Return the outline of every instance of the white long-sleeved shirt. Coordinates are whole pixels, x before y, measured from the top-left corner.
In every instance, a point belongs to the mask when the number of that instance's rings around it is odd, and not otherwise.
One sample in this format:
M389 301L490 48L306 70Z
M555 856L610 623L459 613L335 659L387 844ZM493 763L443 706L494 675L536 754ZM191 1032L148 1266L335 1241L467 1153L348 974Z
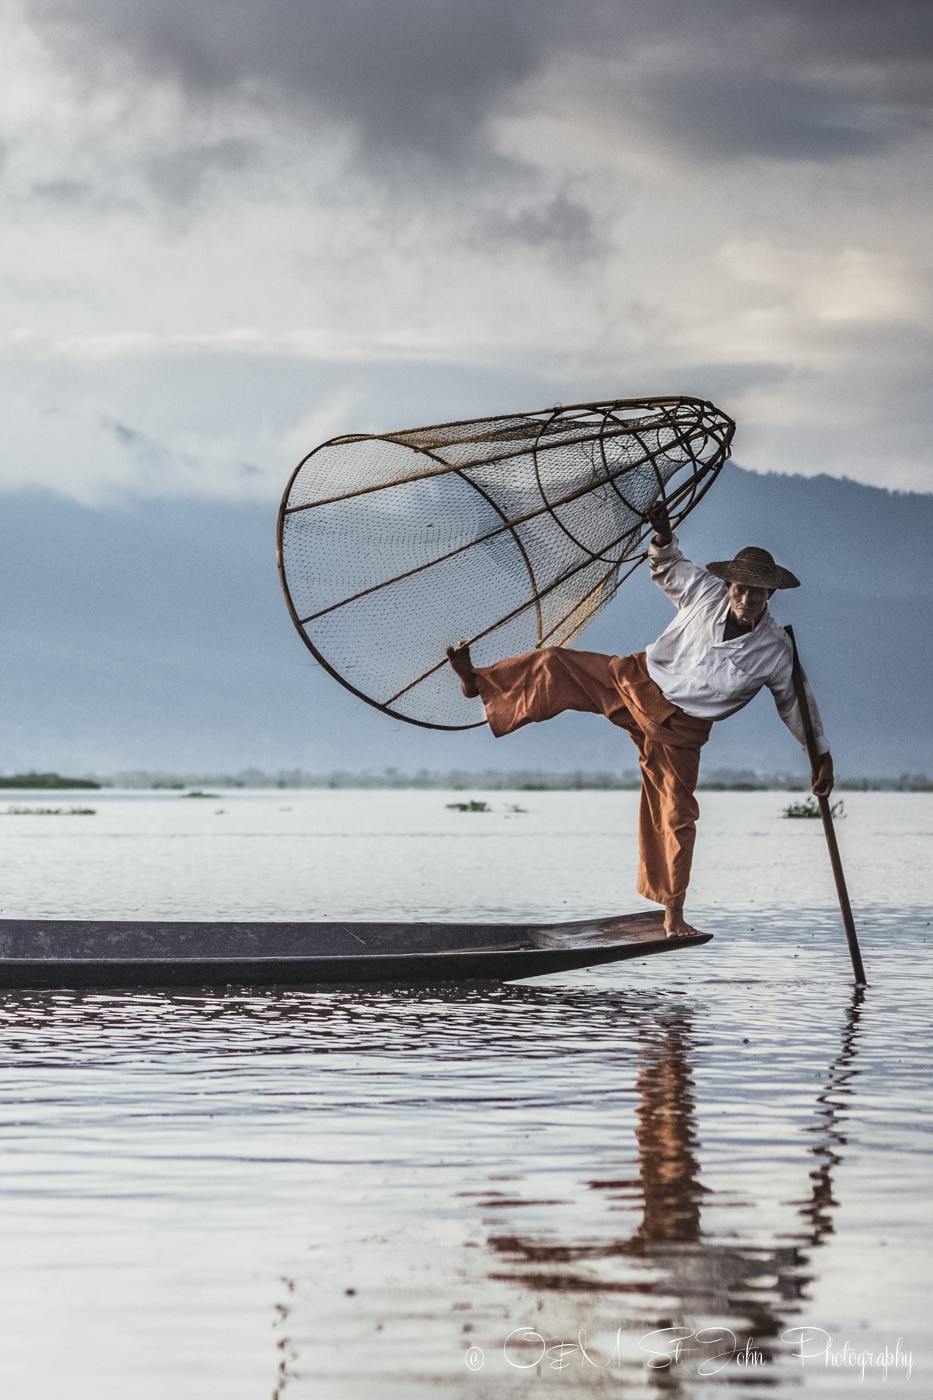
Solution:
M678 609L676 617L646 653L648 672L667 699L690 715L711 720L723 720L743 707L766 685L772 691L780 717L805 749L805 734L792 680L792 645L783 628L776 623L767 610L752 631L727 641L723 639L729 604L727 583L684 558L675 538L667 545L649 544L650 575ZM819 713L805 677L818 753L829 752Z

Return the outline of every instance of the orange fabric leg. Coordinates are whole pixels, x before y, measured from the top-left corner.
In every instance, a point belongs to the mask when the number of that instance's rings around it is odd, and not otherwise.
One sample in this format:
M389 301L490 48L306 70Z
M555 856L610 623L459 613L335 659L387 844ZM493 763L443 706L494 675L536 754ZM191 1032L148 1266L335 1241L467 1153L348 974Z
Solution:
M665 905L684 897L689 883L699 810L694 794L699 774L700 749L674 747L647 740L639 746L641 755L642 785L639 818L639 869L636 887L644 897Z
M640 857L637 890L647 898L664 905L685 895L689 881L699 809L694 794L699 773L700 749L710 734L710 723L685 714L669 702L648 675L643 653L623 658L560 648L546 648L475 670L476 678L491 730L498 737L532 722L541 722L568 710L601 713L629 733L638 747L642 777L639 831Z
M499 738L529 723L547 720L567 710L606 714L624 707L613 679L609 657L601 654L555 648L545 648L475 670L476 681L485 706L487 720L493 733Z

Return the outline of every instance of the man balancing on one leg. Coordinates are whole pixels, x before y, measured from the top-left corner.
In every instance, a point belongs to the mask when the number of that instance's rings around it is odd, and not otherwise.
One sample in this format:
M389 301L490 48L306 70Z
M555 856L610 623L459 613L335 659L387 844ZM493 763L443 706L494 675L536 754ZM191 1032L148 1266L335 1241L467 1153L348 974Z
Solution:
M792 683L792 643L767 610L774 589L800 586L794 574L776 565L770 553L754 546L741 550L734 560L712 563L704 570L685 559L673 534L666 508L659 502L646 515L656 532L649 546L651 576L677 607L677 615L658 640L644 652L621 658L561 648L545 648L486 667L473 667L467 642L446 650L466 697L481 696L490 728L497 737L568 710L600 713L628 731L638 748L642 775L637 891L665 908L664 928L668 937L695 935L683 912L690 873L698 811L695 795L701 750L715 722L736 713L766 685L773 693L780 716L804 747L804 730ZM811 783L816 796L829 796L833 786L833 764L808 687L820 761Z

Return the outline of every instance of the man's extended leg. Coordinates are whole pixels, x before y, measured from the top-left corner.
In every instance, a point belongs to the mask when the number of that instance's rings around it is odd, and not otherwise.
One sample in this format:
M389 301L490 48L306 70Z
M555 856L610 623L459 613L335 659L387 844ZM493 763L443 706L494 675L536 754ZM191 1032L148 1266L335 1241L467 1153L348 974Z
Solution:
M699 809L694 794L699 773L700 747L674 747L647 740L641 747L642 789L639 822L640 863L637 883L638 893L665 906L665 930L669 936L688 936L697 932L683 917L684 900L689 882Z
M604 714L615 722L625 724L631 718L614 681L610 663L612 659L606 655L559 648L545 648L505 660L488 667L470 667L471 678L483 700L490 728L497 738L529 723L547 720L567 710ZM451 656L451 663L465 684L465 677ZM456 648L453 653L462 656L461 648Z

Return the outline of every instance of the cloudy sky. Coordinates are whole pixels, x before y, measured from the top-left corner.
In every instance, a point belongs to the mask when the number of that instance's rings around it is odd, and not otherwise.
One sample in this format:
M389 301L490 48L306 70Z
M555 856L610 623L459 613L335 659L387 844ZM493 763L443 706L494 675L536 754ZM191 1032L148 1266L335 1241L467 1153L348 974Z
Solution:
M0 345L7 391L0 487L44 486L94 504L142 495L277 497L294 462L325 436L601 397L684 392L711 398L738 419L735 458L751 469L830 473L902 489L933 490L931 223L933 212L933 4L922 0L402 0L0 0L0 180L3 192Z

